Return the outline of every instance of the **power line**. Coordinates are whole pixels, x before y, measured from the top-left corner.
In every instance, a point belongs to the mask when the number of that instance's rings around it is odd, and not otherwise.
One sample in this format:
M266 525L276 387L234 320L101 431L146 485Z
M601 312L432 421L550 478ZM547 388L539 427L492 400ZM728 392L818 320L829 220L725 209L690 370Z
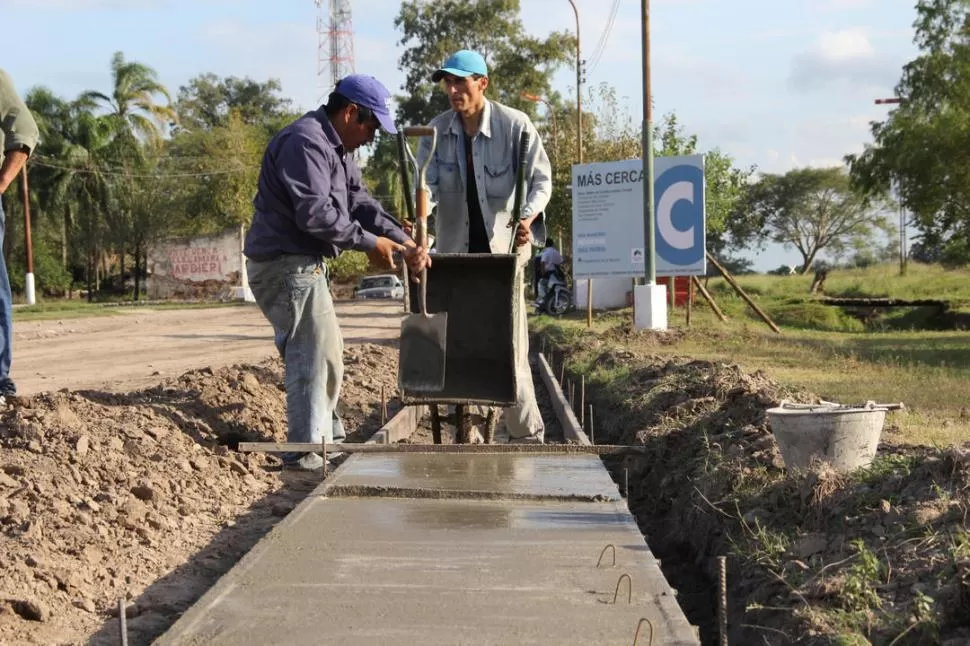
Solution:
M151 174L131 173L116 169L110 170L72 167L36 159L31 159L28 163L32 165L82 174L96 174L108 176L115 176L136 179L188 178L193 177L206 177L216 175L224 175L239 174L251 169L244 168L236 169L223 169L185 173L157 173Z
M619 6L619 0L614 0L611 9L607 23L601 36L594 49L594 52L591 57L590 69L594 71L604 52L616 20Z

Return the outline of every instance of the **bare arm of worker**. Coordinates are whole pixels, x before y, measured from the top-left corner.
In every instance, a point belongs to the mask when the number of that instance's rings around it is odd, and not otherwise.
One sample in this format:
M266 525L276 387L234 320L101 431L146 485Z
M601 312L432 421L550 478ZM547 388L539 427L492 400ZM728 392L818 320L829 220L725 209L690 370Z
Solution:
M16 178L26 162L28 158L28 153L22 150L13 150L7 152L0 168L0 194L3 194Z

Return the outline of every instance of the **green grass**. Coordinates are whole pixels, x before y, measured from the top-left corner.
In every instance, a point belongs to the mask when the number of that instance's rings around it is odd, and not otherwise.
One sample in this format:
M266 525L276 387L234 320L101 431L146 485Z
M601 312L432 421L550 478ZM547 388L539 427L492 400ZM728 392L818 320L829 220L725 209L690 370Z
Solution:
M721 323L701 299L694 310L692 328L686 329L684 308L669 312L668 327L685 333L674 343L658 343L652 334L621 336L618 344L655 356L675 355L737 363L750 372L762 370L775 381L808 390L828 400L851 404L873 400L880 403L903 402L907 410L890 415L883 438L889 442L945 446L970 441L970 331L907 331L853 332L808 329L782 324L782 334L773 333L768 326L733 307L726 308L730 321ZM575 312L569 317L559 320L542 317L535 319L537 329L552 328L568 337L586 332L585 312ZM631 309L595 313L593 329L603 335L632 324Z
M886 297L904 299L937 299L954 301L960 304L970 304L970 268L946 269L938 265L926 265L910 262L907 267L906 276L899 276L899 265L889 264L879 265L863 269L838 269L830 271L824 285L826 294L830 296L859 297ZM779 276L755 274L735 277L745 290L757 295L779 298L808 298L814 272L807 275ZM711 284L724 283L723 279L711 279Z

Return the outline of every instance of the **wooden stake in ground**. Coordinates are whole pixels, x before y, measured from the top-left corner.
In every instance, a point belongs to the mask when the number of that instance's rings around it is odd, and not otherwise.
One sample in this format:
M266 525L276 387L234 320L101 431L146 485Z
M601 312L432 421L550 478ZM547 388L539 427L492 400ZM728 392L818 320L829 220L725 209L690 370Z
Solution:
M693 275L688 282L688 291L686 307L686 324L689 329L691 327L692 319L692 306L694 298L694 282L696 279Z
M741 297L756 313L759 317L769 325L773 331L780 334L781 331L765 312L756 305L738 284L730 274L713 256L710 252L707 252L707 258L718 270Z
M704 286L697 278L696 276L691 276L691 283L699 290L703 297L708 303L714 312L720 319L723 322L727 322L727 318L717 305L712 296Z

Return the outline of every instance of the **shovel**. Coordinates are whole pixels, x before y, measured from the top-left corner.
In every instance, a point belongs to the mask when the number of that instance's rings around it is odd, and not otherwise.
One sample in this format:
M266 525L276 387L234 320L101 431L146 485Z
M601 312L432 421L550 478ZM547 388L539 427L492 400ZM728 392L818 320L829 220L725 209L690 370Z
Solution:
M428 314L426 305L427 273L425 268L420 277L419 313L406 315L402 321L400 343L399 374L399 386L402 391L434 392L443 390L445 385L445 374L447 313ZM426 126L404 127L404 136L431 136L432 140L430 151L420 168L415 190L416 217L415 222L415 241L420 246L427 247L428 189L426 181L426 172L436 147L436 129ZM411 151L405 147L409 156Z

